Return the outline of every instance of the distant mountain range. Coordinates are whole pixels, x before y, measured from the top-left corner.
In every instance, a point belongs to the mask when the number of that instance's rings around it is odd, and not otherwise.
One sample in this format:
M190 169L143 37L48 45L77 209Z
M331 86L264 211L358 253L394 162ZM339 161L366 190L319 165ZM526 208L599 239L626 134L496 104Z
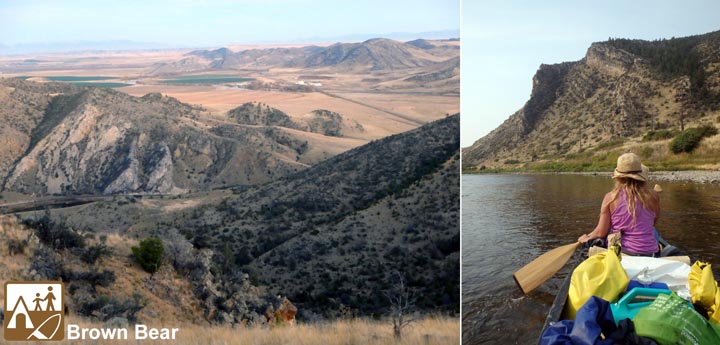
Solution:
M462 151L464 168L510 167L532 162L547 161L575 154L581 154L598 159L594 154L596 150L615 146L633 138L638 141L651 131L665 130L678 132L682 127L716 124L720 112L720 30L702 35L653 41L615 39L591 44L583 60L550 65L542 64L533 78L533 88L530 98L522 108L512 115L500 126ZM654 150L667 151L667 145L648 148L647 155L652 155Z
M81 51L110 51L133 50L146 50L169 49L174 47L170 45L151 42L139 42L127 40L112 40L108 41L88 41L66 42L31 43L7 45L0 44L0 55L14 55L36 53L51 53Z
M129 40L108 40L108 41L42 42L12 44L0 43L0 55L9 55L35 53L49 53L81 51L103 51L136 50L179 49L198 48L203 46L191 46L184 44L174 44L151 42L141 42ZM441 30L416 33L407 33L401 32L385 34L358 34L335 36L320 36L288 40L280 42L259 41L255 42L227 42L231 44L239 43L246 44L289 43L297 42L302 43L325 42L357 42L366 40L373 37L384 37L396 40L411 40L420 38L431 39L448 39L461 37L459 30Z
M401 42L383 38L377 38L358 43L337 43L327 47L310 46L298 48L285 48L251 49L234 52L227 48L221 48L213 50L199 50L188 53L188 57L176 62L158 64L153 74L175 73L179 70L187 71L189 66L199 69L237 69L257 67L279 67L316 68L331 67L342 71L383 70L383 71L432 67L451 64L457 66L459 73L459 45L448 44L449 41L437 41L421 39L408 42Z
M408 41L422 38L430 40L438 40L459 39L460 35L460 30L441 30L437 31L430 31L415 33L403 32L399 32L383 34L358 34L335 36L318 36L294 40L297 42L361 42L376 37L382 37L399 41Z

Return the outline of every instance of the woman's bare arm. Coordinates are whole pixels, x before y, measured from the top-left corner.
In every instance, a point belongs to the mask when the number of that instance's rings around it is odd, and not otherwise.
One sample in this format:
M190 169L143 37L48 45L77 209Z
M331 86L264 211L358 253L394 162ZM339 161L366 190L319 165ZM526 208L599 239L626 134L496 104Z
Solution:
M652 190L651 193L654 202L653 206L653 210L655 214L654 222L654 226L657 222L660 217L660 195L658 191Z
M605 238L607 235L610 228L611 223L610 219L611 215L610 208L610 204L613 199L613 194L611 192L606 194L604 198L601 206L601 210L597 226L591 233L582 235L578 239L579 242L584 243L591 239L596 238Z

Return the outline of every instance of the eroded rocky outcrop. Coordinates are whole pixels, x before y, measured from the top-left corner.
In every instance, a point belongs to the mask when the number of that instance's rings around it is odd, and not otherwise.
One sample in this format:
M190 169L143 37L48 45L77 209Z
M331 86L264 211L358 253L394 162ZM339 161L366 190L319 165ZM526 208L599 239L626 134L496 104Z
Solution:
M364 127L360 124L358 122L346 119L339 113L323 109L312 110L312 117L306 120L306 125L307 131L322 134L328 136L341 137L345 135L345 133L355 131L360 132L364 132Z
M270 303L265 312L264 315L268 324L273 325L295 325L295 316L298 310L296 306L290 302L290 300L286 297L276 296Z

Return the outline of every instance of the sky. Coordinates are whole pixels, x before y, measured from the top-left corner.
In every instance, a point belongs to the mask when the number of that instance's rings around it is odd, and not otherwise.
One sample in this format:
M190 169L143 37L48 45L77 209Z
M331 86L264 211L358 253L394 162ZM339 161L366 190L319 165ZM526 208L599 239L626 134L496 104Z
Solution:
M484 0L478 1L464 0L462 6L461 42L461 146L467 147L497 127L512 114L521 108L530 96L533 76L541 64L551 64L582 59L591 43L614 38L655 39L687 36L720 30L720 0L675 1L657 0L617 1L500 1Z
M414 33L434 31L459 30L460 20L460 0L401 0L397 1L375 0L197 0L125 0L121 1L73 0L54 1L48 0L1 0L0 8L0 44L9 45L37 43L126 40L186 47L191 46L213 46L233 44L293 42L316 38L324 38L360 34Z

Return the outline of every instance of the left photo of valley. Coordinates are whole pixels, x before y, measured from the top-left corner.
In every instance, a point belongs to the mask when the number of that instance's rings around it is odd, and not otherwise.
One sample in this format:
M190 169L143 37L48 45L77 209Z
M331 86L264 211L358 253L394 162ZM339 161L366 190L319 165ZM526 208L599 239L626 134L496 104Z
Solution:
M341 8L332 2L276 1L261 4L227 1L131 1L116 6L84 1L0 4L0 163L0 318L4 340L63 340L67 342L133 340L139 343L222 344L460 344L460 69L459 2L423 1L412 6L375 2ZM392 20L370 21L379 11Z

